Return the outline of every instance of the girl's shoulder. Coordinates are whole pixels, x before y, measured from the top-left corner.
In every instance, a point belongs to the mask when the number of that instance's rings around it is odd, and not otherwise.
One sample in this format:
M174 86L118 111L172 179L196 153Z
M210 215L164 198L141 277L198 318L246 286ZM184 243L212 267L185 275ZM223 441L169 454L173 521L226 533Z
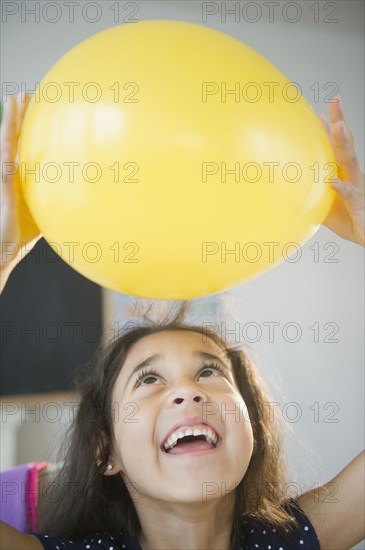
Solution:
M290 499L286 504L287 508L297 521L298 527L292 529L291 531L287 531L287 536L283 539L274 527L264 523L247 518L243 518L244 530L248 536L246 546L249 550L255 550L259 548L286 550L303 550L307 549L314 550L320 550L320 544L313 526L306 515L301 509L295 499Z

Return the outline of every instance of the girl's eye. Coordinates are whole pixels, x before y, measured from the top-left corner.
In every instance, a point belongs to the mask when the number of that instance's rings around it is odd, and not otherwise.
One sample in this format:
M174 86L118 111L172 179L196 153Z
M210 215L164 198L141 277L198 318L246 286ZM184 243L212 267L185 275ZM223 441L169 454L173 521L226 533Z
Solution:
M142 381L144 381L144 379L151 379L155 378L156 379L158 377L156 368L151 368L149 369L142 369L137 378L135 387L142 385ZM149 385L151 384L146 384Z
M212 371L216 373L218 372L219 374L224 376L225 374L224 370L223 369L219 363L209 363L202 368L200 372L201 373L205 371Z
M136 382L135 387L138 387L142 385L153 385L147 380L151 380L159 378L156 368L150 368L148 369L142 369L137 378ZM226 372L218 362L216 363L215 362L204 364L202 368L200 369L199 374L206 372L215 372L216 374L226 376ZM205 375L204 378L208 378Z

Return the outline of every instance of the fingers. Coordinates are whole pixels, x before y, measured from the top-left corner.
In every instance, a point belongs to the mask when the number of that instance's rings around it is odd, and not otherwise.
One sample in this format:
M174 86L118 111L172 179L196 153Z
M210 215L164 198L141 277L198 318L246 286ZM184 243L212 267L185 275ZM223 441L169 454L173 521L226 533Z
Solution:
M18 117L18 124L17 139L19 139L22 126L25 114L30 101L30 96L27 94L22 94L17 97L17 98L19 110Z
M1 173L1 191L2 199L12 200L14 197L15 174L17 173L18 167L15 161L17 150L18 113L18 102L10 95L3 104L3 119L1 125L1 140L0 151Z
M27 94L19 94L16 98L9 96L3 103L3 118L1 126L1 159L4 161L10 161L9 156L13 157L13 160L21 130L22 125L25 114L30 101L30 96ZM6 160L4 157L5 154Z
M339 129L344 125L346 126L348 133L353 141L353 137L349 129L346 124L344 117L341 100L340 96L335 96L332 101L328 103L328 110L333 130L335 130L337 124Z
M339 165L339 178L346 182L351 183L358 188L362 185L361 171L356 151L353 137L344 119L340 97L336 96L333 101L327 105L332 126L332 130L330 130L324 116L319 117L324 125L334 147L337 162Z
M17 160L18 152L18 144L21 130L26 110L30 101L30 96L27 94L19 94L16 98L9 95L3 103L3 119L1 125L1 146L0 150L1 172L1 183L7 184L1 188L3 192L9 193L13 192L11 183L14 182L14 176L18 170Z
M333 143L333 140L331 132L325 116L326 115L321 114L320 117L320 119L328 135L328 136Z
M16 140L18 125L18 105L15 99L10 95L7 100L3 104L3 118L1 126L1 162L10 162L14 160L16 145Z
M333 130L333 134L335 145L343 175L342 179L347 182L352 183L355 187L359 186L361 178L360 177L361 172L359 163L353 140L345 124L338 123L336 127Z
M354 207L359 209L360 203L363 209L363 200L364 198L362 193L358 189L357 190L353 184L345 183L339 179L335 179L332 183L332 187L336 190L343 199L349 203L353 203Z
M331 130L327 122L325 115L321 114L320 117L320 119L332 144L334 151L336 159L337 165L339 161L339 160L337 156L336 148L333 137L331 131Z

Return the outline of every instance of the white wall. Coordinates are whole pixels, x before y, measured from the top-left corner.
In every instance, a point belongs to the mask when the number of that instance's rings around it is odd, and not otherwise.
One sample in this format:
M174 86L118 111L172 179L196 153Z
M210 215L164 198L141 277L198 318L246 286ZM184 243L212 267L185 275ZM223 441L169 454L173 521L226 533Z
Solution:
M303 246L301 259L295 263L283 262L279 267L226 293L232 304L232 310L226 313L217 297L213 301L220 316L225 315L227 329L238 328L265 378L272 384L279 384L280 390L273 388L274 401L280 404L274 411L283 415L287 426L294 428L303 443L295 442L294 436L287 436L287 446L292 477L304 489L316 483L327 481L346 465L364 446L364 301L363 290L364 274L363 249L341 239L323 227ZM324 98L332 89L329 83L335 83L342 98L347 119L356 141L360 162L364 166L364 34L364 2L343 0L335 2L280 2L270 23L268 3L251 1L251 8L247 9L247 2L226 2L227 9L238 5L239 15L228 15L225 22L222 16L221 1L208 3L220 11L203 22L204 3L192 1L185 2L161 1L120 2L120 22L136 8L135 19L180 19L204 24L227 33L252 46L273 63L292 80L300 84L304 95L318 114L328 112ZM21 4L31 9L36 2L9 2L20 10L2 21L2 82L26 83L27 89L32 89L59 57L77 43L97 31L114 25L112 6L115 2L104 1L96 3L102 18L96 23L89 22L96 12L89 2L80 1L73 24L68 21L68 9L62 1L58 2L61 18L57 23L47 22L57 14L49 2L41 2L50 6L38 23L28 14L21 15ZM107 327L118 319L121 296L107 290L104 295ZM290 342L294 332L283 333L288 322L299 325L302 335L298 343ZM195 301L202 321L209 321L205 309L209 299ZM273 342L269 341L267 322L279 322ZM339 331L333 337L337 342L324 342L336 325ZM285 21L294 17L296 8L301 10L301 16L295 24ZM257 342L246 342L255 338L254 327L263 333ZM320 328L318 342L314 342L314 323ZM312 89L316 82L319 90L319 101L314 97ZM319 23L315 21L316 14L309 6L318 6ZM328 263L330 250L335 250L334 263ZM290 422L296 413L298 422ZM319 259L315 257L316 246L319 251ZM329 243L334 243L333 248L326 249ZM257 16L257 22L248 22Z

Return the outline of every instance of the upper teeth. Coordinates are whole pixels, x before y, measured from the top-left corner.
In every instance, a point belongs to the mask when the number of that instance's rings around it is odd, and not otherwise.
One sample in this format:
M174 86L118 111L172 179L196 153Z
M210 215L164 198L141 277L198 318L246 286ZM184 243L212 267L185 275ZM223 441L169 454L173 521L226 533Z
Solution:
M175 446L178 440L186 436L195 436L204 435L209 443L214 445L217 443L218 437L216 433L209 427L205 425L198 425L196 426L184 427L180 427L175 430L164 443L165 450L168 450Z

